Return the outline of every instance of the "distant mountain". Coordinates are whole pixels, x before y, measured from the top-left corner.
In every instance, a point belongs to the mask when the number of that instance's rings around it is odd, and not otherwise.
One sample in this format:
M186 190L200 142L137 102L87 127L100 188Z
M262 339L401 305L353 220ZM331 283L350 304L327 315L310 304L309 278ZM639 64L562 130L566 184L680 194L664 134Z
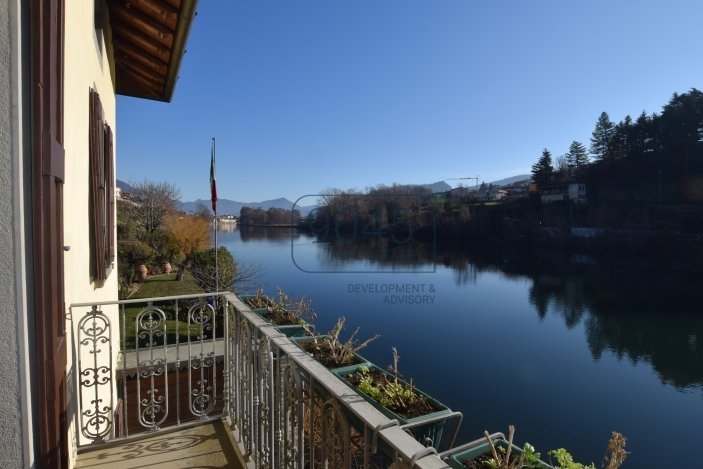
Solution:
M225 199L218 199L218 213L222 215L229 214L239 216L240 212L243 207L258 208L265 210L272 208L277 208L286 210L290 210L293 206L293 202L285 198L279 198L260 202L242 202ZM192 214L197 211L199 206L202 204L206 207L210 207L211 201L200 199L190 202L181 202L181 209ZM302 216L306 215L316 207L314 204L309 206L296 206L296 209L300 211Z
M449 184L444 181L440 181L430 184L425 184L421 186L428 189L429 189L433 192L431 193L436 193L445 192L452 189L452 188Z
M518 182L527 181L531 180L532 176L529 174L524 174L489 182L485 181L486 185L500 186L504 186ZM463 186L468 188L469 191L475 191L477 187L472 179L470 184L464 182Z
M503 186L517 182L528 180L531 180L532 176L531 174L522 174L524 175L519 175L491 182L490 184L501 186Z
M126 192L133 192L133 187L129 184L125 182L118 179L116 181L116 185L121 191Z

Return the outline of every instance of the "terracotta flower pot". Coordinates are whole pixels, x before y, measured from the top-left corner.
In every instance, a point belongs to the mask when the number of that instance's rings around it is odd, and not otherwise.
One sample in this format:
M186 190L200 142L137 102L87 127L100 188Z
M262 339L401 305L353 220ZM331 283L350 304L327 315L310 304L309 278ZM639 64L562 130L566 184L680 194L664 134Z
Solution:
M138 276L140 279L144 279L146 278L148 274L148 270L146 266L142 264L137 268L137 272Z
M169 262L165 262L163 265L163 270L165 274L169 274L172 270L172 267L170 263Z

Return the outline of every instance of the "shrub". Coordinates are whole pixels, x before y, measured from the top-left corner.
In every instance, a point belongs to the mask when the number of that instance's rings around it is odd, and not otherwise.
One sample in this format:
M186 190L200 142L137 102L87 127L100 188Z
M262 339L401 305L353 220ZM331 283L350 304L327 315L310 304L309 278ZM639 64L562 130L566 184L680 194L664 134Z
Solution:
M206 292L214 292L219 288L220 291L231 291L237 278L238 271L236 263L229 251L224 247L220 247L217 251L217 269L218 277L216 278L215 248L197 251L191 256L189 269L196 283Z

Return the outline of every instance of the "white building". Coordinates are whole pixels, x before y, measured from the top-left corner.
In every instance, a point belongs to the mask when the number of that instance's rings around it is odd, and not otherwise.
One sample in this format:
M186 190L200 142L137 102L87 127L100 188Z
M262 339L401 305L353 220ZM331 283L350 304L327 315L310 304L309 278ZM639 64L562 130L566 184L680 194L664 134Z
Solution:
M587 198L586 185L582 183L563 183L561 184L557 184L547 185L540 188L542 203L548 203L562 201L571 201L580 204L587 202Z

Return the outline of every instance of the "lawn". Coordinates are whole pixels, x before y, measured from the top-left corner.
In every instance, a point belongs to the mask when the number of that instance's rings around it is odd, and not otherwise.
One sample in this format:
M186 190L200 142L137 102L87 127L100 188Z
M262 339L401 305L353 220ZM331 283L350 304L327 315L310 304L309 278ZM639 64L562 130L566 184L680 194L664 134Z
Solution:
M188 272L185 272L181 281L176 280L176 273L157 275L151 276L146 279L141 286L129 299L154 298L168 296L195 294L203 293L203 291Z
M175 273L150 276L142 283L139 289L128 299L148 299L161 297L204 293L203 290L199 287L190 274L186 272L181 281L176 280ZM194 302L181 300L179 304L179 313L180 321L176 316L174 301L156 302L152 305L166 314L166 334L168 345L176 342L176 331L178 331L178 342L187 341L189 335L195 338L200 328L192 324L188 329L187 319L184 322L188 307ZM146 304L135 304L125 306L125 343L122 348L126 350L136 348L135 325L136 316L145 308ZM162 344L163 339L157 338L156 345ZM144 346L147 339L142 339Z

